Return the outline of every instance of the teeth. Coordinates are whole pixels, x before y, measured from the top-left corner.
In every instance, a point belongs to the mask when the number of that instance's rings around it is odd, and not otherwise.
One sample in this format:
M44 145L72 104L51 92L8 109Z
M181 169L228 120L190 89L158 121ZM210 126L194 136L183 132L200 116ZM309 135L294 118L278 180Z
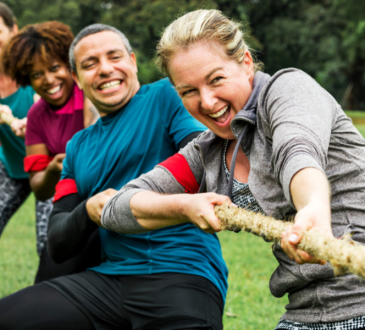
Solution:
M122 83L118 80L114 80L116 81L112 81L104 84L99 87L102 90L113 87L118 86Z
M228 108L228 105L226 106L221 110L218 112L214 114L209 114L209 116L213 118L217 118L224 114Z
M61 89L61 85L60 85L58 86L57 86L53 88L46 91L48 94L54 94L60 90Z

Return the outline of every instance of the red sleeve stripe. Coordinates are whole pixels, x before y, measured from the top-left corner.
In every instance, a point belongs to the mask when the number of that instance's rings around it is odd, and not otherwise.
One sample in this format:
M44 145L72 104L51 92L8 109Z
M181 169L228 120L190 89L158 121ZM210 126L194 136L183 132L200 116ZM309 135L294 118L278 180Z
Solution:
M71 179L65 179L60 181L59 181L55 188L55 195L53 201L54 202L55 202L63 197L74 193L78 193L78 192L75 180Z
M175 154L175 155L169 158L163 162L158 165L167 169L184 188L186 193L193 194L199 192L199 186L193 173L190 168L189 164L183 155L179 154Z
M39 154L35 154L37 155L32 155L24 157L24 168L25 172L40 171L44 170L52 160L55 157L51 156Z

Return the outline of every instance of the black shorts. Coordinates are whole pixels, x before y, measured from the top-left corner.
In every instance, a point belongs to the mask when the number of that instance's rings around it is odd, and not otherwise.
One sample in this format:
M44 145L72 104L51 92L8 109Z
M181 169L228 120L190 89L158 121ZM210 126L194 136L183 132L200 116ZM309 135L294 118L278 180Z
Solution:
M49 285L57 290L88 316L97 330L106 329L140 330L205 329L218 330L223 329L222 321L223 305L221 294L214 284L207 279L200 276L172 273L166 273L147 275L113 276L101 274L93 271L88 271L59 278L44 283Z

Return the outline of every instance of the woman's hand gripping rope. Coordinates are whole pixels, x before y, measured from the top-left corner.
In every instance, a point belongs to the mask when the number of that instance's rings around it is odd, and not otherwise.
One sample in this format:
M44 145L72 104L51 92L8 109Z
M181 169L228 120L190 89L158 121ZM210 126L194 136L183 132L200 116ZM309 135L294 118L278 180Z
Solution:
M342 275L346 273L351 273L365 278L365 247L355 242L350 240L348 235L341 239L337 239L332 236L313 229L304 232L298 245L298 249L303 250L311 256L318 260L322 260L331 264L336 275ZM227 205L216 205L215 212L221 223L221 230L236 230L240 229L260 236L264 236L269 241L276 242L280 242L282 238L282 233L286 232L288 226L292 226L288 222L274 219L274 218L240 208L234 207Z

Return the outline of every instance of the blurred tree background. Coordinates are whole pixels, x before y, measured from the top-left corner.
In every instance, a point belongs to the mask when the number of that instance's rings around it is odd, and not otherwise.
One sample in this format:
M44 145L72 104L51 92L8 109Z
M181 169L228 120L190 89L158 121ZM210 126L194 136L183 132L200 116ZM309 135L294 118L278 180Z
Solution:
M20 28L27 24L51 20L58 20L70 25L75 34L82 28L95 22L110 24L122 30L130 40L138 59L140 82L149 83L161 77L153 62L156 44L163 29L175 18L185 12L201 8L217 8L233 19L246 22L243 26L251 47L256 50L256 57L265 64L265 71L271 75L281 68L296 67L307 72L332 94L345 109L354 110L365 110L365 1L353 0L198 0L83 0L54 0L46 3L42 0L4 0L16 14Z

